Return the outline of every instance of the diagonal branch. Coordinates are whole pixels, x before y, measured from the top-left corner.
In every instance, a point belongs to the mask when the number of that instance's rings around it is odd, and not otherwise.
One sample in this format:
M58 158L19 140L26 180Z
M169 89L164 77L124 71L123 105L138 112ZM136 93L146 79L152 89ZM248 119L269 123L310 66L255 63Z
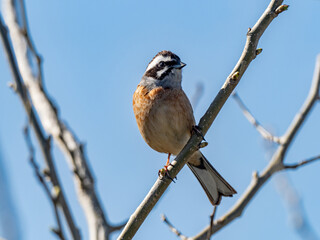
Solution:
M118 230L123 224L116 226L112 226L107 220L104 210L96 192L95 183L92 172L88 164L89 161L85 155L83 145L71 130L60 118L57 108L50 99L42 83L42 76L41 59L30 37L30 33L27 26L25 8L23 0L16 1L12 0L5 0L4 8L6 15L6 21L8 25L12 39L14 48L17 58L17 62L27 91L30 96L32 103L46 133L52 137L69 161L69 165L72 170L78 197L84 211L89 228L90 239L108 239L110 234L114 231Z
M309 236L313 239L317 239L316 235L314 231L308 222L302 206L301 200L296 191L290 182L286 174L282 174L274 177L274 178L278 192L282 198L289 211L289 215L293 225L295 229L304 240ZM266 150L269 156L268 161L270 156L271 157L274 151L273 147L275 143L281 144L281 138L277 137L273 135L269 132L257 121L243 102L238 94L234 91L233 96L235 100L238 104L244 115L247 119L256 129L265 140ZM286 164L285 167L287 169L296 169L299 167L312 162L319 159L320 155L303 161L296 164Z
M257 172L253 172L253 177L251 182L244 193L231 209L224 215L217 220L212 228L212 233L214 233L226 226L231 222L237 218L241 216L245 208L259 190L273 174L279 171L286 169L286 165L283 163L289 146L308 115L315 104L318 97L320 82L320 55L318 55L316 61L315 71L313 79L309 93L301 109L296 115L284 136L282 138L283 140L282 145L278 146L269 163L262 172L260 177ZM194 240L205 240L207 235L210 230L210 226L205 227L199 234L192 238ZM317 159L313 158L313 160L308 162L314 161Z
M272 141L276 143L281 144L281 138L277 137L273 135L262 126L257 119L253 116L249 110L243 102L237 92L234 92L232 95L234 99L237 103L242 111L244 115L247 119L256 129L262 137L263 138L267 140Z
M9 38L7 34L7 30L4 25L2 21L2 17L0 14L0 26L1 36L3 43L5 51L7 55L11 70L14 77L15 85L15 89L20 98L27 113L29 121L35 132L36 137L39 143L48 171L49 169L48 175L53 186L60 188L60 193L57 199L57 204L64 214L65 218L70 230L71 234L74 239L80 239L80 235L78 230L73 219L71 212L66 200L64 191L62 189L60 181L57 175L55 166L51 152L51 148L48 139L43 132L37 119L23 83L18 69Z
M215 98L204 115L200 120L199 127L205 135L228 98L237 85L250 63L256 57L257 53L256 51L259 40L261 36L272 21L279 14L275 12L284 0L272 0L268 7L255 25L247 32L247 40L243 51L241 57ZM171 180L165 179L158 179L142 202L131 216L126 226L118 238L118 240L123 239L132 239L148 215L160 198L171 182ZM198 148L199 143L203 139L195 134L193 134L186 145L171 164L175 167L169 167L169 173L172 178L176 177L176 176L186 163L188 159Z

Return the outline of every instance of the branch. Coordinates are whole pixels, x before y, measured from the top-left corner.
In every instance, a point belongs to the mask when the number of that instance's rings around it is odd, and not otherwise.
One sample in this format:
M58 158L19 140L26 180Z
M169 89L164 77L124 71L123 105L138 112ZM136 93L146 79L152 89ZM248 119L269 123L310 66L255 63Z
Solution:
M167 218L166 216L162 214L161 217L163 222L167 224L170 230L182 240L188 240L188 237L184 236L179 230L177 230Z
M119 230L122 224L118 226L112 226L107 220L101 203L97 195L94 178L91 170L88 165L88 160L85 155L83 145L71 130L60 118L57 108L50 99L42 84L42 78L41 59L35 48L30 36L27 26L25 10L23 1L5 0L4 8L6 15L6 21L8 25L13 42L14 49L17 57L17 62L25 85L34 107L46 133L52 137L69 161L69 165L72 170L79 201L84 211L89 228L90 239L108 239L110 234L114 231ZM35 67L33 62L37 62Z
M30 153L29 160L39 181L44 189L45 192L51 203L54 210L54 212L58 228L53 228L52 231L62 240L66 239L63 230L60 217L58 210L58 205L57 198L59 194L61 190L59 190L58 194L52 195L50 191L49 187L45 179L45 178L41 172L38 165L35 161L35 152L31 139L28 124L27 124L24 129L24 135L26 143Z
M63 212L71 233L74 239L80 239L80 235L78 230L75 224L70 210L66 200L64 192L62 189L60 182L56 173L56 170L51 152L51 148L49 144L48 138L46 138L40 126L26 92L25 86L23 85L21 77L18 69L9 38L7 34L7 30L5 26L2 21L2 17L0 14L0 28L1 36L5 51L7 55L10 67L14 78L15 84L15 89L20 98L27 113L29 121L33 128L35 132L36 137L39 143L48 170L48 175L53 186L59 187L60 193L57 199L57 203L59 207Z
M302 166L313 162L320 159L320 155L313 157L309 159L304 160L296 164L285 164L284 167L286 169L296 169Z
M243 51L241 57L215 98L204 115L200 120L198 125L204 135L205 135L228 98L237 85L252 60L255 59L257 52L256 52L258 43L261 36L272 21L272 20L279 15L275 12L284 0L272 0L268 7L256 24L247 32L247 40ZM142 202L131 216L126 226L118 238L118 240L123 239L132 239L135 234L143 222L160 198L171 182L171 180L165 179L158 179ZM171 164L175 167L169 167L169 174L173 179L187 162L189 157L197 150L202 138L194 134L193 134L186 145Z
M281 138L277 137L273 135L262 126L255 117L251 114L249 110L245 105L238 94L236 93L238 92L234 92L232 95L237 104L238 104L244 115L247 119L256 129L262 137L263 138L267 140L272 141L276 143L281 144Z
M309 239L319 239L316 234L311 225L305 212L303 205L303 201L296 190L293 184L290 182L288 174L285 171L280 174L275 175L273 178L275 185L275 187L281 198L287 210L289 220L290 220L291 224L296 232L300 237L300 238L304 240ZM276 145L268 141L264 141L265 145L266 155L267 161L269 161L274 152Z
M260 177L257 172L253 172L253 177L251 182L244 193L231 209L223 216L218 219L214 224L212 228L212 233L214 233L226 226L231 222L242 214L245 208L258 191L271 176L275 173L282 170L287 169L283 162L289 146L308 115L315 104L318 97L319 92L320 80L320 55L318 55L316 61L315 71L313 79L309 93L301 109L296 115L284 136L281 137L282 141L282 145L278 146L269 163L262 172ZM194 240L205 240L207 235L210 230L210 226L208 226L203 230L199 234L192 238ZM312 158L310 162L314 161L317 159Z
M311 236L312 240L317 238L312 228L309 224L304 212L300 198L294 188L290 183L288 177L284 174L278 175L274 178L278 192L284 201L289 211L289 216L291 216L291 220L295 229L303 239L305 239ZM265 143L269 145L266 148L267 153L272 152L270 156L271 157L274 151L270 149L270 146L275 144L270 144L270 142L281 144L281 138L277 137L273 135L264 128L255 118L251 113L242 100L238 94L235 91L232 95L242 111L244 115L247 119L256 129L260 134L266 140ZM288 165L290 164L285 165L285 169L295 169L305 164L307 164L319 159L320 155L300 162L296 164ZM319 100L319 97L316 99Z

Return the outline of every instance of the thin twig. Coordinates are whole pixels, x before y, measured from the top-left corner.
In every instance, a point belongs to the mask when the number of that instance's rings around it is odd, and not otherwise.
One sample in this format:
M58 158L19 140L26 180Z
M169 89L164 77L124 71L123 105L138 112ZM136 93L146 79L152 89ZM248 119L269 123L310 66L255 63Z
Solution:
M315 70L312 82L309 93L302 107L298 112L294 118L288 129L282 138L282 145L279 145L272 157L271 160L265 168L260 175L256 172L253 173L252 181L238 201L235 204L228 212L217 220L214 224L212 232L213 234L221 229L237 218L241 216L245 208L255 195L258 191L267 181L273 174L279 171L286 169L284 163L283 163L289 146L291 145L293 139L296 135L302 124L306 119L312 108L316 102L319 90L320 82L320 55L318 55L316 61ZM208 226L198 234L191 239L195 240L206 240L207 235L210 230L210 226Z
M55 141L66 157L72 170L79 201L84 211L89 228L89 239L109 239L109 235L114 231L118 230L123 224L116 226L111 225L107 220L106 215L96 191L95 182L92 171L89 167L89 161L86 156L83 145L77 138L65 122L62 121L59 115L58 109L50 99L49 94L45 91L42 81L38 81L42 78L41 59L31 39L30 34L26 20L25 8L22 0L17 1L11 0L5 0L4 9L6 13L6 21L10 30L10 34L12 38L14 48L17 58L18 65L30 98L44 129L48 135L52 136ZM38 61L36 67L30 60L30 55ZM31 50L27 56L25 49ZM18 19L22 20L21 24Z
M213 209L213 211L211 215L210 216L210 222L209 226L211 226L210 228L210 232L209 230L208 233L207 239L210 240L210 239L212 235L212 227L214 223L214 220L216 212L217 206L215 205Z
M35 161L35 150L32 144L28 124L24 127L24 135L27 146L30 154L29 159L31 165L38 179L46 194L52 205L54 211L55 217L57 224L57 228L53 228L53 231L55 234L57 236L62 240L66 239L63 230L57 204L56 197L51 194L49 187L45 179L45 178L41 172L38 165Z
M318 155L317 156L298 162L300 163L292 164L285 164L284 167L286 169L297 169L297 168L302 166L313 162L320 159L320 155Z
M251 62L256 56L256 51L259 40L262 35L274 18L275 18L279 15L274 11L282 4L283 0L272 0L266 10L258 21L247 34L247 40L242 54L238 62L213 101L204 115L200 120L198 125L204 135L205 135L225 103L239 82L241 78ZM148 215L160 198L171 182L171 180L166 179L162 180L158 179L142 202L131 216L126 226L118 238L118 240L125 239L132 239ZM197 147L203 138L193 133L188 142L172 163L173 167L169 167L169 173L172 178L174 178L187 162L189 157L198 149Z
M7 32L6 28L2 21L2 17L0 13L0 24L1 36L6 54L7 54L9 64L12 72L16 87L16 91L20 98L22 102L28 116L29 121L35 132L36 137L39 143L49 174L50 180L54 186L58 186L60 190L59 196L57 199L57 203L59 207L63 212L71 233L74 239L80 239L80 235L73 218L68 204L66 200L64 192L61 186L60 181L56 173L56 170L52 155L51 154L51 150L48 139L43 132L37 119L31 104L28 97L27 93L19 72L16 61Z
M275 136L265 129L259 122L251 113L244 103L240 97L237 93L238 92L234 92L232 95L234 99L242 111L244 115L247 119L256 129L263 138L267 140L272 141L276 143L281 144L281 138Z
M177 236L182 240L188 240L188 237L187 237L181 233L178 229L176 229L173 225L167 218L163 213L161 216L162 221L167 224L170 230Z

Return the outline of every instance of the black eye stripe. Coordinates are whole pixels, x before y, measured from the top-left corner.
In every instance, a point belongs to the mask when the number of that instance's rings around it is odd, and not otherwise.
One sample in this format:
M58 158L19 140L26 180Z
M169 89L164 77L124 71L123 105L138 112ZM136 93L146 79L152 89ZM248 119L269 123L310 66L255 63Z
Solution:
M174 60L172 61L167 62L168 67L169 66L172 66L177 64L177 61Z
M163 81L163 78L167 75L168 75L171 70L171 68L167 69L163 74L162 72L161 76L157 79L161 81L162 79Z
M159 62L158 66L169 66L170 67L177 64L177 61L176 60L173 60L164 62L163 61Z
M146 72L145 75L145 76L150 77L152 77L158 80L163 80L164 77L169 74L169 73L172 69L170 66L166 71L161 74L161 76L159 76L157 75L159 71L163 70L165 67L169 67L168 66L162 67L154 66L156 67L154 67ZM173 65L176 63L172 64Z
M159 62L145 73L146 78L147 77L151 77L158 80L162 80L166 77L165 76L169 74L172 69L172 66L179 64L180 64L180 59L176 56L171 56L171 59L165 59L168 61L161 61ZM164 68L168 68L166 71L161 74L161 76L158 76L159 71L166 69ZM168 57L168 55L164 55L164 57Z

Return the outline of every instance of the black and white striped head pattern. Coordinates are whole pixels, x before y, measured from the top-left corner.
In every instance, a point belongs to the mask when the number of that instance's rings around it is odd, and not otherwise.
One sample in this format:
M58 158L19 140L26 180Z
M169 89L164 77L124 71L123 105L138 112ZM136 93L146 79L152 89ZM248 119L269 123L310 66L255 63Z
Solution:
M181 88L181 81L182 79L181 70L186 64L183 63L178 56L173 53L169 51L161 51L152 59L147 68L141 80L140 85L146 86L150 89L156 87L161 86L165 88Z

